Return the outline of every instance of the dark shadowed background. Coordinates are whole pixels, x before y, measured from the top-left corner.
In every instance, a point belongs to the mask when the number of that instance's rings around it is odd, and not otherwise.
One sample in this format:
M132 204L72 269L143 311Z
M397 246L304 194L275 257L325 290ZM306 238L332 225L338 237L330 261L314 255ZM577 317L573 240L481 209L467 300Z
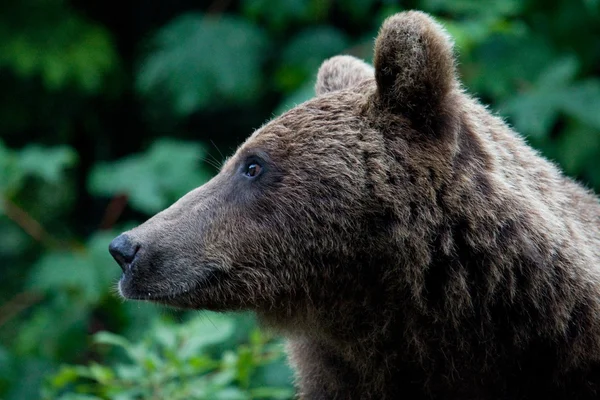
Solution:
M212 0L135 0L131 2L88 0L1 0L0 5L0 399L289 399L292 395L290 371L283 358L280 338L258 330L252 316L171 311L150 304L122 302L113 290L120 271L106 249L115 233L141 222L212 176L220 164L252 131L277 114L313 96L313 80L320 63L329 56L346 53L371 61L373 41L380 23L386 16L405 9L420 9L434 14L455 37L462 78L468 90L504 117L538 149L585 185L600 192L600 0L453 0L378 1L372 0Z

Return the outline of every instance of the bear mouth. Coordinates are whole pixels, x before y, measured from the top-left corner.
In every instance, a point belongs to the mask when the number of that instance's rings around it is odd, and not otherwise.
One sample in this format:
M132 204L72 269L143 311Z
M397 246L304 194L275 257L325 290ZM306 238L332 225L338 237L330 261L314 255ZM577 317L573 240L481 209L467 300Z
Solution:
M209 265L198 268L202 272L196 276L191 276L186 278L182 277L179 283L170 287L161 286L156 284L152 284L153 278L161 281L160 274L148 274L142 277L138 276L134 271L136 266L132 265L126 272L124 272L118 282L117 287L119 294L124 298L130 300L138 300L154 302L169 305L177 306L183 303L188 303L193 302L195 296L209 288L215 286L223 279L219 270Z
M130 300L139 300L157 302L164 302L169 303L189 294L195 290L194 286L182 290L161 292L154 289L147 289L145 292L143 288L138 288L134 290L125 287L123 283L127 277L123 276L118 283L118 291L123 298Z

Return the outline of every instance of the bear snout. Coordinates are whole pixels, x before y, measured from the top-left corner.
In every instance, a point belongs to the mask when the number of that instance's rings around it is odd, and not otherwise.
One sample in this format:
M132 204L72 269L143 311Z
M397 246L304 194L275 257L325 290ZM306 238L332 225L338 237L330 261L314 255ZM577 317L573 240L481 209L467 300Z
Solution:
M140 245L135 243L127 234L121 234L112 241L109 246L109 252L117 262L123 271L126 272L128 268L130 268L140 248Z

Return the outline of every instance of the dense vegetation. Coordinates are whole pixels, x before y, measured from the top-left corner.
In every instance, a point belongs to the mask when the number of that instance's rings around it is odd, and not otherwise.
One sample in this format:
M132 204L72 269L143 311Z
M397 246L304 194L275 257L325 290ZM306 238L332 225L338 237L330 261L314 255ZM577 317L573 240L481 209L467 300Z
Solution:
M415 7L432 13L444 22L457 41L461 75L468 89L497 110L538 149L592 189L600 191L600 2L596 0L500 0L492 2L473 0L416 0L412 1L336 0L217 0L203 5L193 0L134 2L133 12L130 4L92 0L10 0L0 2L0 295L0 399L272 399L292 397L290 370L284 362L280 340L258 331L252 316L178 312L147 304L120 301L113 288L120 271L107 252L107 243L116 233L147 218L211 176L222 159L254 129L273 116L311 96L314 75L323 58L348 52L370 61L373 39L383 18L397 11Z

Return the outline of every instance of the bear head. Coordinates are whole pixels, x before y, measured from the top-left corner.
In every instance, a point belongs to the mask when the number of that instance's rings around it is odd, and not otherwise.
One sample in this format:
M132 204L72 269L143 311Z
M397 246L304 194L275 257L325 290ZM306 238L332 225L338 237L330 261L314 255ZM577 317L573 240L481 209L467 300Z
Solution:
M415 281L410 267L432 261L426 248L433 227L442 215L436 204L436 190L451 179L451 161L458 153L456 97L462 95L456 78L452 42L441 26L421 12L404 12L386 19L375 42L374 68L351 56L337 56L323 62L317 76L316 97L275 118L253 133L225 163L215 178L182 197L172 206L114 240L109 249L124 270L118 289L125 298L150 300L185 308L224 310L248 309L283 318L304 318L315 309L326 309L334 314L349 312L344 298L362 296L366 301L392 289L384 279L399 265L408 280Z

